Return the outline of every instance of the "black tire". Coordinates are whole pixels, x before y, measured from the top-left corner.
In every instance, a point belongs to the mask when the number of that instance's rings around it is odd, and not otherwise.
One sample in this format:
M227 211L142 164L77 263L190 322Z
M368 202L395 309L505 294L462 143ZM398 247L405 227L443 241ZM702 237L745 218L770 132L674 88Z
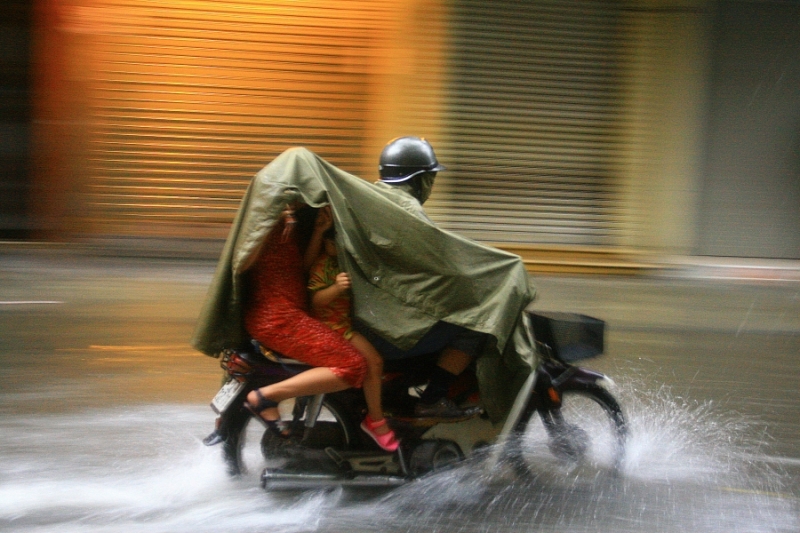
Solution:
M326 395L320 419L312 430L305 431L302 419L293 429L294 435L289 439L283 439L264 429L258 421L254 421L250 412L242 407L232 407L223 415L220 431L223 436L222 448L223 456L229 475L236 476L246 474L248 470L245 458L245 448L248 442L260 442L261 455L265 461L288 459L301 448L322 450L329 446L339 450L346 450L358 447L360 443L358 429L349 416L344 402L334 395ZM241 401L236 403L243 403L244 393Z
M455 466L464 460L464 455L460 447L455 442L441 439L434 440L422 440L413 449L409 463L409 469L412 476L416 478L432 472L441 471Z
M627 428L624 416L616 399L603 387L593 384L575 384L561 391L561 407L556 409L533 409L509 439L508 448L511 463L519 473L529 477L552 462L556 467L572 469L582 467L618 472L624 455ZM538 413L542 425L533 420L533 413Z

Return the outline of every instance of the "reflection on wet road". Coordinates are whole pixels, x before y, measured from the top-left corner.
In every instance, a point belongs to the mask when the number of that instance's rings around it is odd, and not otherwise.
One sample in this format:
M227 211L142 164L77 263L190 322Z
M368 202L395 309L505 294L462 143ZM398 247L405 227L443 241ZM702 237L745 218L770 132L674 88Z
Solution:
M249 473L241 479L228 480L217 449L204 447L199 440L211 429L213 414L206 404L220 383L216 362L193 352L187 343L214 267L210 263L10 256L0 259L0 414L0 530L10 532L169 532L398 531L485 532L489 531L756 532L792 532L800 530L800 423L796 414L800 399L800 285L736 283L698 280L539 278L539 309L579 311L606 319L609 325L607 355L590 364L614 378L613 390L630 420L631 433L622 474L568 470L543 455L533 478L521 479L505 464L488 472L478 457L455 469L389 492L369 493L331 491L289 495L267 494L258 487L259 451L248 447Z

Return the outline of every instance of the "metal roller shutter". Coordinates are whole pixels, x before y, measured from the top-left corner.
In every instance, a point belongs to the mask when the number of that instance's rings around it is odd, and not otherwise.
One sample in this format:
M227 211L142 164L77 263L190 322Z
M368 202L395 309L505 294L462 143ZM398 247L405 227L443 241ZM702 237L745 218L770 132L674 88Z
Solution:
M88 43L91 101L89 203L92 232L103 235L191 237L223 237L252 174L289 146L304 145L346 170L360 175L358 158L363 142L370 26L380 14L380 3L362 2L218 1L99 0L94 6L77 13Z
M444 226L480 240L501 243L536 243L582 245L614 245L616 188L613 168L619 155L618 122L621 108L620 67L624 52L620 28L622 7L614 2L512 1L464 0L456 3L453 11L448 119L449 142L442 147L440 157L450 168L436 179L442 191L431 200L431 215Z

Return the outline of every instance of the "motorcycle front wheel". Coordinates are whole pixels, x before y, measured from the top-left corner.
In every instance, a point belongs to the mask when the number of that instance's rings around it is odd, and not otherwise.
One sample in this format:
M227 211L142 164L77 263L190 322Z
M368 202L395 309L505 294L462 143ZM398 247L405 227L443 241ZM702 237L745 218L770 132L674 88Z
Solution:
M581 468L600 470L618 471L623 460L627 429L624 416L616 399L603 387L593 384L577 384L561 391L560 407L553 408L541 408L531 411L512 435L508 443L510 460L516 471L526 476L534 476L546 470L555 468L559 471ZM538 413L541 425L535 420L534 413Z

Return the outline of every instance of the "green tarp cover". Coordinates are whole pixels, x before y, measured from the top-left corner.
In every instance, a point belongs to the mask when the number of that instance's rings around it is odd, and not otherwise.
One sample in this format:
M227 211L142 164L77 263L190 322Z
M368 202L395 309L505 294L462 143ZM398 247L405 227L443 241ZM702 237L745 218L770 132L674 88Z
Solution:
M522 310L533 300L534 291L520 257L475 242L437 227L426 217L418 202L401 188L379 183L373 184L345 172L304 148L290 148L254 175L236 215L201 312L191 344L206 355L217 356L223 349L241 346L249 340L242 321L244 284L241 276L253 262L287 202L300 200L313 207L331 206L336 224L340 263L352 278L354 316L403 350L412 347L432 325L441 320L492 335L492 339L476 363L483 404L494 421L504 418L517 392L533 367L534 353L524 327Z

